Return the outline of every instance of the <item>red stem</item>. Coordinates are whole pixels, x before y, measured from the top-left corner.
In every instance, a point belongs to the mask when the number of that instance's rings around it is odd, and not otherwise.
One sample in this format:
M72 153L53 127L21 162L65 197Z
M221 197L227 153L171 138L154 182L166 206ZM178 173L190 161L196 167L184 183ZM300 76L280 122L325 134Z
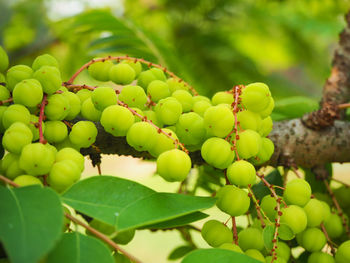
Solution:
M39 122L39 142L43 144L46 144L47 141L45 139L43 135L43 130L42 125L44 117L44 110L47 103L47 94L44 94L40 107Z
M115 61L119 62L122 60L127 60L135 62L139 62L145 64L149 67L153 67L161 69L171 77L178 80L179 82L183 82L185 86L187 86L195 96L199 94L198 93L192 86L185 82L180 78L166 68L158 64L155 64L151 62L147 61L143 59L130 57L128 56L110 56L102 58L94 59L90 61L85 64L71 77L67 83L68 84L72 84L73 82L76 78L83 70L87 68L92 64L98 62L103 62L107 60L117 60Z
M237 246L238 244L238 240L237 229L235 217L232 217L232 226L233 236L234 242Z
M1 101L0 100L0 105L2 105L6 103L14 101L13 100L13 98L8 98L8 99Z

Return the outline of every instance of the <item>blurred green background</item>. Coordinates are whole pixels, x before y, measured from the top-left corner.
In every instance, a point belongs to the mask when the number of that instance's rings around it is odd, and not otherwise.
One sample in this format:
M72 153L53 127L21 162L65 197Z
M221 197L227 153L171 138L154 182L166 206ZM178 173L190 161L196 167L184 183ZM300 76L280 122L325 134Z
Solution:
M344 27L344 15L350 7L350 1L344 0L146 0L0 0L0 42L10 54L11 65L22 63L30 65L35 57L43 53L50 53L59 60L63 79L67 80L79 67L92 58L96 56L125 54L144 58L153 62L162 64L194 86L202 94L210 96L217 91L230 89L233 85L261 81L269 85L275 98L278 112L284 118L297 117L316 107L321 95L323 85L330 72L332 55L337 43L339 34ZM155 164L130 158L103 156L102 173L126 177L144 184L158 191L174 191L179 188L177 183L166 183L158 176L152 176L155 170ZM160 263L166 262L167 255L176 247L185 244L177 231L159 231L155 233L146 230L138 231L135 238L126 248L145 262ZM349 182L349 165L335 165L335 176ZM225 221L225 214L214 208L207 212L214 218ZM98 173L87 159L84 175L90 176ZM207 246L198 233L194 233L194 242L201 247ZM303 96L310 99L292 100L290 96ZM288 105L288 97L290 102L296 104L293 111ZM200 227L204 222L199 222L195 224ZM241 225L247 224L242 220Z

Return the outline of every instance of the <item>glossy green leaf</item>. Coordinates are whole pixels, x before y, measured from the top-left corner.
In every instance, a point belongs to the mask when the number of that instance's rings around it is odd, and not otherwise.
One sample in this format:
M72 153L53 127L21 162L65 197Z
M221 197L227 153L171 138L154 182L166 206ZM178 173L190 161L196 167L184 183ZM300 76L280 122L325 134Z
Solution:
M281 223L279 229L278 228L279 237L280 239L285 240L290 240L294 238L295 236L291 228L287 225L283 223Z
M232 263L261 263L261 262L254 259L241 253L235 252L230 250L222 249L200 249L192 252L187 255L181 262L182 263Z
M283 115L288 119L296 118L301 117L305 114L313 111L318 109L319 105L318 106L318 101L315 100L307 97L299 96L293 96L295 97L290 97L286 98L276 101L274 110L273 112L278 114Z
M267 225L263 230L263 236L264 244L266 248L266 249L271 250L273 247L273 242L272 242L274 235L274 231L275 229L273 225Z
M171 260L176 260L183 257L194 249L192 246L181 246L176 248L169 254L168 259Z
M51 188L43 188L39 186L31 186L19 188L7 188L0 185L0 240L4 247L12 263L36 263L52 248L61 235L63 226L63 209L58 195Z
M50 254L48 255L46 263L97 263L113 263L114 261L111 255L111 251L99 240L95 238L83 235L77 232L63 234L62 238Z
M158 193L138 183L128 180L116 177L108 176L98 176L89 178L81 181L74 185L66 192L62 195L63 201L80 212L97 219L108 224L113 225L120 231L159 223L188 215L198 211L212 207L215 203L215 199L210 197L199 197L170 193Z

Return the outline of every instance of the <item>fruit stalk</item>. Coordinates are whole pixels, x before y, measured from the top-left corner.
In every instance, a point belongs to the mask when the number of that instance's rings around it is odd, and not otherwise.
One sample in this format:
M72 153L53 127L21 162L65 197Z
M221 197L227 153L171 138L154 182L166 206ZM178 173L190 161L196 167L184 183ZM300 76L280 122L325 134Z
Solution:
M327 240L328 245L330 246L331 252L334 256L335 252L335 250L333 244L333 243L330 238L327 232L323 222L322 222L320 226L321 226L322 231L324 234Z
M2 105L6 103L14 101L13 100L13 98L8 98L8 99L1 101L0 100L0 105Z
M40 107L39 120L38 124L39 132L39 142L45 145L46 141L43 135L43 130L42 125L44 117L44 110L47 103L47 96L48 95L44 94Z

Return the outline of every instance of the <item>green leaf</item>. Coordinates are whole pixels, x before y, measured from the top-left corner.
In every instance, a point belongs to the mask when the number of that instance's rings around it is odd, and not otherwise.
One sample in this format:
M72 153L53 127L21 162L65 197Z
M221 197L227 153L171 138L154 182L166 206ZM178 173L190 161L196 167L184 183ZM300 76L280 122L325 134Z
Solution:
M43 188L39 186L32 186L17 188L7 188L0 185L0 239L12 263L19 263L23 262L30 263L38 262L54 245L61 235L63 226L63 209L59 197L54 191L49 188Z
M215 198L207 197L199 197L170 193L159 193L137 183L129 180L111 176L96 176L81 181L72 186L62 197L65 203L82 213L106 223L115 226L118 231L121 231L133 228L138 228L170 220L194 213L198 211L212 207L215 203Z
M183 257L190 252L194 250L195 249L191 246L181 246L176 248L169 254L168 259L171 260L176 260Z
M46 263L97 263L113 263L114 261L112 257L109 249L99 240L95 238L83 235L77 232L63 234L62 238L51 253L48 256Z
M317 101L313 99L307 97L299 96L293 96L295 97L290 97L286 98L276 101L274 111L272 112L285 116L285 119L289 119L301 117L305 114L313 111L317 110L319 106Z
M186 225L193 222L206 218L208 215L204 213L200 212L196 212L186 215L162 222L145 226L141 228L154 229L159 229L172 228Z
M271 250L273 248L273 244L272 239L273 241L274 231L275 229L273 225L267 225L263 230L263 236L264 244L266 248L266 249Z
M231 262L240 263L261 263L261 262L254 259L241 253L235 252L230 250L220 249L200 249L192 252L185 257L181 262L182 263L233 263Z
M292 240L295 236L292 230L287 224L281 223L279 229L278 228L279 237L280 239L285 240Z

